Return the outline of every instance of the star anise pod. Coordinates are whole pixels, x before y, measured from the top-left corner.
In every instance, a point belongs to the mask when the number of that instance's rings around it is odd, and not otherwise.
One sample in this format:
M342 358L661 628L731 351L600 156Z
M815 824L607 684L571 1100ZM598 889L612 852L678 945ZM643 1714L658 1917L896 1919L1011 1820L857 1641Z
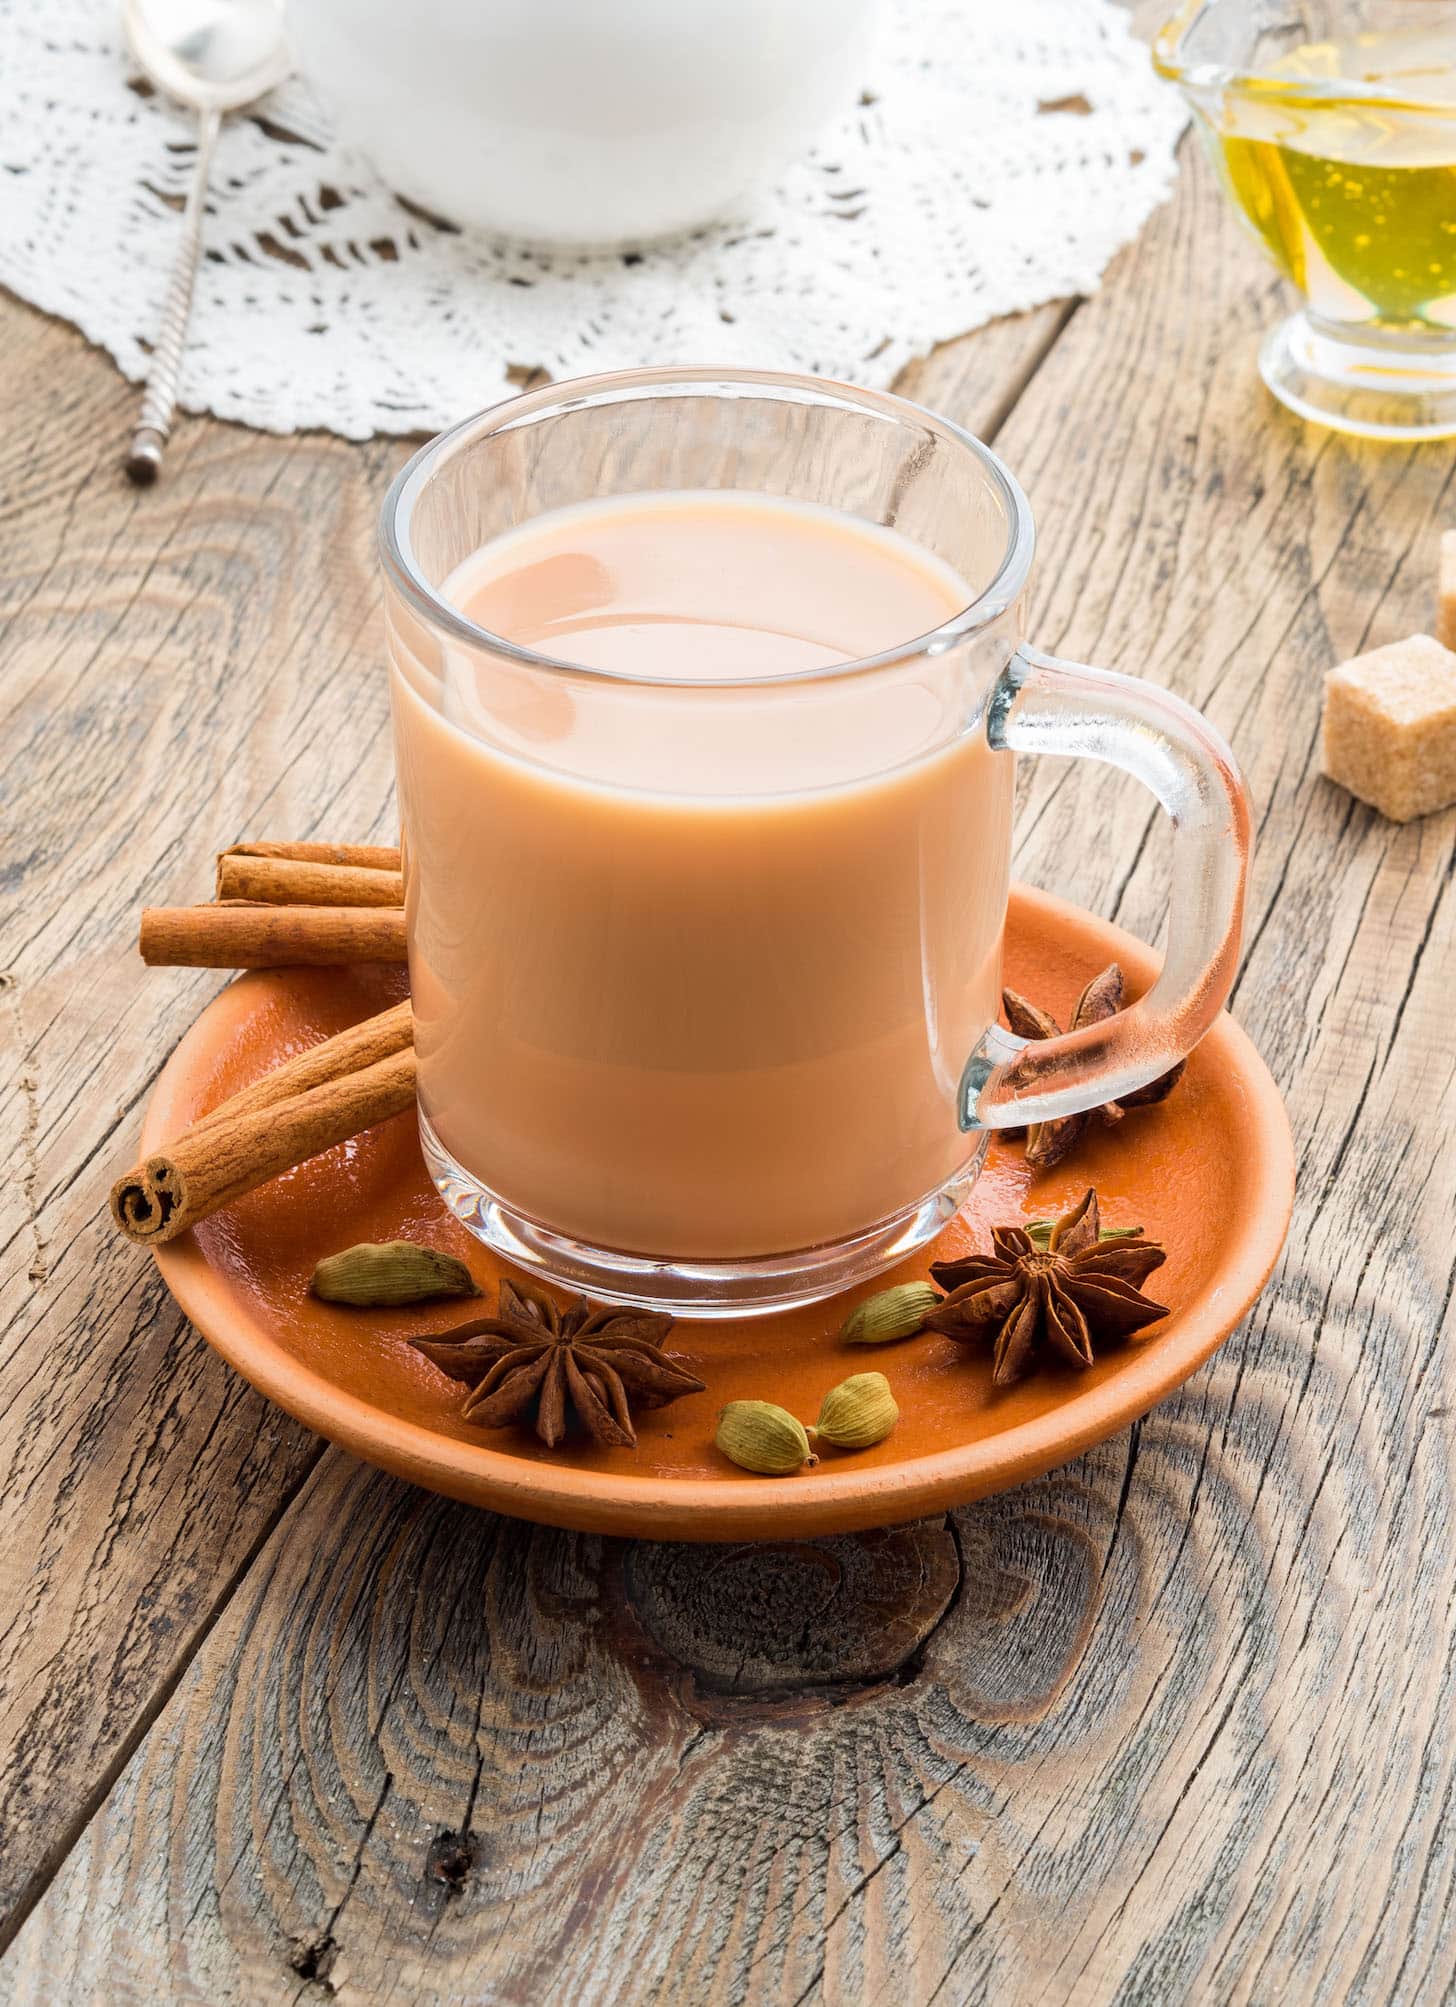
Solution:
M1121 1121L1127 1109L1161 1102L1174 1089L1187 1063L1182 1059L1162 1076L1116 1101L1091 1110L1023 1128L1002 1131L1009 1138L1026 1137L1026 1159L1035 1169L1050 1169L1068 1155L1080 1139L1094 1113L1109 1127ZM1122 1008L1124 977L1119 965L1113 962L1085 987L1075 1006L1069 1029L1075 1031L1110 1018ZM1010 1029L1025 1039L1040 1040L1060 1035L1060 1028L1051 1015L1008 987L1002 990L1003 1006Z
M1167 1307L1142 1294L1140 1284L1167 1258L1163 1247L1137 1236L1101 1239L1097 1193L1090 1188L1079 1204L1055 1220L1045 1251L1019 1225L992 1229L994 1254L931 1264L931 1275L949 1293L925 1325L967 1344L994 1333L993 1384L1006 1387L1025 1377L1043 1353L1083 1369L1094 1361L1094 1343L1128 1335L1169 1314Z
M591 1306L584 1297L563 1312L545 1293L501 1279L497 1315L477 1318L412 1343L434 1364L471 1387L461 1413L480 1427L502 1427L530 1417L542 1442L553 1448L565 1437L569 1409L574 1412L595 1443L605 1446L636 1446L629 1405L650 1409L704 1388L703 1382L659 1348L674 1320L665 1313Z

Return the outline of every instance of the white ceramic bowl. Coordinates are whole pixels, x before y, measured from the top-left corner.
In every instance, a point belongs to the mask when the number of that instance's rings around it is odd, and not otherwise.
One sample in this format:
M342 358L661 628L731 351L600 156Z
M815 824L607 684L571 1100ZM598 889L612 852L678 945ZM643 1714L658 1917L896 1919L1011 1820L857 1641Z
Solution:
M412 0L290 0L290 32L303 67L337 113L341 134L367 154L394 188L435 212L524 240L574 245L625 245L687 229L729 212L749 188L787 166L829 115L854 103L876 0Z

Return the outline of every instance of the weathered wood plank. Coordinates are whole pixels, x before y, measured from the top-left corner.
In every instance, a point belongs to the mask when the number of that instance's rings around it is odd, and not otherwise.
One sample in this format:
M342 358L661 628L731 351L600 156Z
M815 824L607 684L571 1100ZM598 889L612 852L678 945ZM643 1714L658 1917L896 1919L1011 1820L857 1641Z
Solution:
M992 323L970 337L944 346L903 372L895 387L899 393L932 409L947 413L979 437L994 442L1014 406L1076 311L1077 302L1067 300Z
M240 1385L181 1321L144 1257L114 1242L104 1201L158 1064L218 983L206 973L142 971L132 949L132 919L143 902L210 893L212 851L238 835L345 831L360 838L392 831L391 768L372 543L375 508L407 445L385 440L365 449L313 435L281 441L205 422L182 420L160 486L139 496L118 471L136 396L74 332L0 299L8 423L0 440L0 729L4 734L0 1027L7 1069L0 1138L17 1173L0 1188L0 1454L8 1513L0 1600L0 1944L54 1870L319 1451L319 1444ZM1055 307L994 328L920 366L924 395L950 397L971 424L990 428L1045 352L1065 314Z
M806 1628L848 1671L853 1645L877 1641L865 1577L893 1604L914 1595L917 1567L953 1549L943 1526L874 1541L692 1552L691 1563L726 1592L700 1635L681 1605L669 1653L643 1622L661 1618L660 1576L682 1571L683 1550L631 1549L635 1595L623 1595L623 1548L512 1525L429 1498L332 1455L311 1482L303 1515L317 1546L280 1529L65 1875L71 1926L60 1943L33 1918L5 1967L9 1997L119 1995L232 2002L320 1992L346 2000L768 1999L896 1994L902 1958L945 1965L967 1912L953 1885L989 1849L1002 1876L1033 1840L1041 1809L1012 1785L1074 1663L1102 1653L1110 1676L1138 1574L1133 1543L1112 1547L1113 1513L1085 1484L1063 1477L957 1517L959 1598L925 1643L914 1678L802 1688L791 1696L722 1690L714 1635L729 1608L757 1628L757 1646L793 1666ZM1014 1898L1030 1957L1059 1938L1056 1911L1033 1889ZM907 1896L937 1886L904 1943ZM1193 1687L1196 1640L1168 1642ZM837 1942L838 1925L864 1900L874 1913ZM109 1845L112 1814L131 1825L129 1848ZM1073 1848L1053 1879L1080 1873ZM1116 1453L1102 1489L1116 1499Z
M1439 1999L1453 1987L1451 1456L1456 1370L1449 1358L1456 1077L1448 1026L1456 953L1449 903L1456 814L1397 831L1315 776L1319 669L1428 617L1434 527L1453 512L1447 451L1369 451L1302 427L1270 407L1254 375L1254 341L1278 294L1200 170L1045 359L1000 436L1043 521L1036 597L1042 641L1176 684L1229 728L1250 768L1262 824L1241 1012L1287 1085L1303 1170L1293 1241L1277 1285L1207 1371L1130 1434L1038 1485L955 1516L960 1594L895 1673L823 1694L803 1685L849 1622L825 1554L632 1558L629 1597L615 1549L500 1524L325 1457L0 1968L7 1997L309 1998L443 2000ZM1164 902L1163 850L1142 802L1117 780L1047 763L1023 775L1022 869L1153 934ZM720 1642L730 1610L767 1682L789 1695L734 1695ZM783 1632L783 1596L804 1600L803 1627Z
M0 725L6 743L0 960L7 1088L0 1122L13 1175L0 1189L0 1453L8 1520L0 1589L0 1934L49 1874L319 1451L319 1444L232 1377L181 1322L153 1270L106 1231L105 1193L158 1063L209 993L211 979L184 974L153 982L137 964L128 936L139 901L186 886L205 894L207 858L220 832L325 823L341 787L360 831L387 820L389 769L383 698L364 637L376 609L367 549L372 500L402 449L359 450L323 440L263 441L214 425L182 425L161 487L138 496L118 470L135 397L74 333L8 301L0 305L9 418L0 455L0 615L4 622Z

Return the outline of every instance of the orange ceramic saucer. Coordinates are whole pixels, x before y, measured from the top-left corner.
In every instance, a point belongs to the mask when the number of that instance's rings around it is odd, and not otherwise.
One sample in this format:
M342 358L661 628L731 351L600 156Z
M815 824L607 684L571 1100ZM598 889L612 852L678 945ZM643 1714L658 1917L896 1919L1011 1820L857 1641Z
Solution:
M1070 1160L1039 1178L1029 1176L1020 1146L995 1140L968 1205L933 1247L857 1293L925 1274L929 1259L987 1245L989 1224L1058 1213L1095 1183L1106 1224L1140 1224L1170 1250L1150 1287L1173 1315L1082 1371L1054 1368L1002 1393L991 1389L988 1358L933 1334L878 1348L844 1347L834 1335L852 1298L743 1322L679 1323L667 1341L705 1380L708 1390L639 1417L637 1450L599 1450L583 1439L550 1452L523 1430L481 1432L458 1419L461 1391L406 1342L472 1314L460 1301L395 1311L349 1310L312 1299L307 1284L318 1258L363 1240L419 1238L466 1256L482 1288L493 1290L500 1265L448 1215L422 1166L412 1116L401 1116L278 1179L155 1253L180 1307L229 1363L287 1412L358 1455L430 1489L526 1519L620 1535L710 1540L811 1535L897 1523L1037 1476L1125 1426L1189 1377L1239 1322L1265 1282L1285 1238L1294 1193L1292 1140L1277 1089L1245 1034L1226 1016L1205 1036L1174 1096L1109 1130L1094 1124ZM302 970L248 974L220 994L164 1067L145 1120L142 1149L148 1151L281 1059L393 1000L400 992L400 971ZM772 1399L811 1422L828 1387L870 1366L887 1373L902 1413L888 1441L853 1455L826 1449L818 1465L787 1479L740 1473L713 1446L717 1410L731 1398ZM1086 978L1115 957L1136 991L1151 981L1157 959L1143 944L1073 907L1018 886L1007 919L1005 979L1063 1019Z

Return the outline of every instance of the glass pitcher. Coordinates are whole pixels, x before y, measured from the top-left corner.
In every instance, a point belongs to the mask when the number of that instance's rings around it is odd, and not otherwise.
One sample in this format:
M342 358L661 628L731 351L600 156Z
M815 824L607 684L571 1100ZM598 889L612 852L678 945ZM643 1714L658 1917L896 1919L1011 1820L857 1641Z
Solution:
M1228 194L1276 265L1303 297L1300 309L1266 336L1260 359L1263 378L1278 398L1302 416L1346 432L1393 441L1456 435L1456 5L1422 0L1191 0L1157 37L1153 56L1160 71L1180 84L1199 121Z

